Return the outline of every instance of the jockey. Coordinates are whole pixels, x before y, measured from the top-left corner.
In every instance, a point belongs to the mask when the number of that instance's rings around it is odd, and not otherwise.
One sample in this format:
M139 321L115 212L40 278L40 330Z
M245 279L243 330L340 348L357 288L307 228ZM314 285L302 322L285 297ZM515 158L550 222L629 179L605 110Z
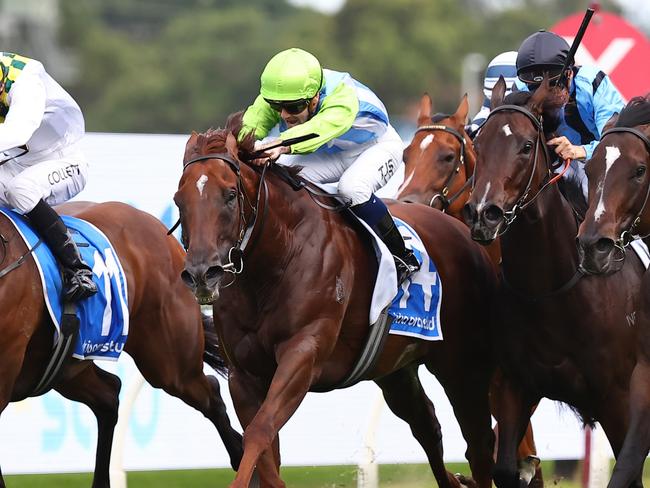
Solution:
M403 141L389 122L386 108L374 93L347 73L324 69L312 54L296 47L279 53L270 60L262 73L260 94L244 114L241 136L253 131L257 139L264 139L275 126L279 126L279 137L256 144L256 148L263 149L282 140L312 133L319 134L316 138L287 147L278 147L267 151L268 158L257 159L252 163L260 165L276 158L279 165L302 166L301 176L315 183L337 183L339 195L350 202L351 210L378 234L395 258L399 284L420 267L412 251L407 248L385 204L373 193L384 186L402 163Z
M584 170L584 161L590 158L599 141L605 125L612 116L620 112L625 105L621 95L604 72L593 66L568 66L566 84L561 87L558 100L559 118L558 136L547 141L548 145L555 146L555 153L563 159L572 159L570 171L566 174L575 173L582 183L583 191L587 196L587 180ZM543 80L544 72L548 74L552 86L558 82L570 47L563 38L554 33L542 30L531 35L523 41L518 51L516 63L520 89L535 90ZM573 164L573 160L582 162Z
M500 76L503 76L507 87L506 95L510 93L513 85L517 81L516 64L517 51L508 51L500 54L493 58L489 63L486 69L483 88L484 100L480 110L473 118L467 132L474 133L486 119L490 112L490 101L493 88Z
M71 96L53 79L48 75L40 62L12 53L0 52L0 68L2 72L0 87L0 166L0 204L12 207L28 217L33 227L51 250L63 268L64 300L75 301L86 298L98 291L92 280L92 270L82 261L79 251L66 226L50 205L61 204L79 193L85 187L88 169L87 163L76 144L85 132L82 112Z

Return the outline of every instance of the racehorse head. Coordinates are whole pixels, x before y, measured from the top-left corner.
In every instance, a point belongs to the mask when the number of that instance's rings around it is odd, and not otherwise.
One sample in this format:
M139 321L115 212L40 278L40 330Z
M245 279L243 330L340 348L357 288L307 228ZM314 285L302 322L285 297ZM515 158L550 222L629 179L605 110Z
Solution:
M545 144L542 114L545 99L549 93L549 84L547 78L535 92L517 92L509 95L504 104L505 82L501 77L492 92L490 114L473 143L477 156L472 194L463 210L465 221L470 226L473 239L485 244L489 243L505 232L520 211L536 198L549 174L550 160Z
M581 265L586 272L597 274L612 273L621 269L625 257L624 248L636 234L647 235L650 231L650 214L647 210L647 203L650 190L650 176L648 169L650 162L650 103L645 97L635 97L622 111L615 126L605 130L599 143L585 169L589 180L589 209L579 230L578 242Z
M241 269L242 263L241 248L251 209L243 204L250 201L241 176L241 152L252 152L253 136L247 137L238 144L236 137L240 122L235 118L231 118L224 129L210 130L205 133L192 133L186 145L182 175L174 200L179 210L182 229L182 242L187 251L185 268L181 275L184 282L194 293L200 304L208 304L217 299L224 275L229 274L231 280Z
M464 202L461 196L470 194L466 181L474 171L474 155L469 138L464 130L469 107L467 97L463 97L454 115L437 114L432 117L432 101L428 94L424 94L421 100L418 118L418 127L409 146L404 150L405 174L404 182L399 190L398 199L408 202L419 202L453 214L459 214Z

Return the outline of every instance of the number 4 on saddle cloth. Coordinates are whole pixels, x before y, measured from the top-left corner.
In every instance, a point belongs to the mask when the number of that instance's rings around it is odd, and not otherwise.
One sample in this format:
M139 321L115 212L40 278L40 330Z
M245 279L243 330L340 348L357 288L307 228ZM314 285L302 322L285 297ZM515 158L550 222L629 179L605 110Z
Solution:
M413 228L400 219L393 217L407 248L412 250L421 265L420 269L403 282L395 294L396 273L394 260L387 247L361 219L359 220L373 237L373 243L379 266L370 309L370 323L375 325L382 311L388 306L387 312L391 322L389 334L404 335L431 341L443 339L440 321L440 310L442 298L442 286L437 268L429 256L421 240Z
M98 293L76 304L76 313L79 320L79 331L72 355L79 359L94 359L117 360L127 339L129 321L127 283L122 267L112 245L101 231L88 222L68 216L61 216L78 246L83 259L93 271L93 279L98 288ZM55 338L61 331L61 318L63 313L62 292L62 275L54 256L43 242L32 251L40 276L44 293L46 306L56 330ZM30 227L26 218L11 210L0 207L0 212L7 216L16 228L28 247L33 248L39 240L38 236Z

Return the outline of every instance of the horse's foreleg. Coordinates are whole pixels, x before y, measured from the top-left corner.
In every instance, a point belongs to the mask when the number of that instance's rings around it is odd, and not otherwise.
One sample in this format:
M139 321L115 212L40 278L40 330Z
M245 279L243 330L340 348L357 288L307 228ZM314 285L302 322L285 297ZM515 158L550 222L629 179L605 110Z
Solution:
M492 477L494 441L494 434L492 430L489 403L489 377L485 368L476 367L472 370L465 365L466 373L461 382L449 372L461 370L453 368L448 370L444 374L438 374L438 378L444 388L452 406L467 445L466 456L469 462L474 481L480 488L490 488L492 484Z
M539 399L530 399L525 397L522 391L516 388L508 378L504 376L499 391L501 398L497 420L498 426L498 442L497 459L493 477L497 488L517 488L528 483L520 479L517 462L517 448L523 437L530 419L532 407Z
M118 416L119 396L121 382L118 377L98 367L94 363L82 364L76 363L64 371L63 377L55 388L63 396L71 400L80 402L88 406L96 417L98 425L98 435L95 467L92 488L110 488L109 467L114 430Z
M644 462L650 449L650 362L648 358L642 357L638 361L633 371L630 383L630 422L621 448L618 454L612 477L607 488L626 488L632 486L642 486L641 479Z
M279 430L293 414L304 398L312 383L319 349L313 334L292 337L277 350L277 367L267 392L257 412L245 428L244 435L244 455L237 475L230 488L248 488L255 466L260 462L260 456L271 447L278 434ZM238 384L231 383L231 391L238 415L243 407L242 400L233 387L241 386L241 380ZM231 381L237 382L237 374L231 374ZM254 404L256 400L244 399L247 404ZM264 478L264 473L260 464L260 476ZM275 486L284 487L284 483Z
M443 460L442 432L436 415L434 406L423 389L417 373L417 367L408 367L385 376L375 381L382 390L386 403L394 414L409 424L412 433L423 448L427 456L431 468L440 488L459 487L460 485L453 475L447 472Z
M517 453L518 463L520 467L520 475L528 476L532 476L529 486L534 487L539 487L543 486L543 477L541 465L537 458L532 425L529 421L524 437L518 447ZM490 408L495 418L499 418L503 399L500 393L502 373L501 369L498 369L493 376L490 386ZM498 438L498 425L496 425L494 431ZM531 411L531 417L536 408L536 404ZM497 452L495 448L495 460Z

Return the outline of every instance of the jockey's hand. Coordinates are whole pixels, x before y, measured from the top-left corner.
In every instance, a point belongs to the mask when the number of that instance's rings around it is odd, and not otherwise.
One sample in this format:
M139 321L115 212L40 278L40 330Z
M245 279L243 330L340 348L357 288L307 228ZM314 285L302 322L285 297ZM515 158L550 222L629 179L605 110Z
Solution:
M556 146L554 152L564 160L568 159L577 160L586 158L586 152L584 147L574 145L564 136L551 139L546 143L549 145Z
M261 166L269 162L277 160L281 155L291 153L290 147L283 146L279 146L272 149L266 150L262 156L251 161L253 165ZM256 149L263 150L265 146L267 147L282 142L278 138L277 140L271 141Z

